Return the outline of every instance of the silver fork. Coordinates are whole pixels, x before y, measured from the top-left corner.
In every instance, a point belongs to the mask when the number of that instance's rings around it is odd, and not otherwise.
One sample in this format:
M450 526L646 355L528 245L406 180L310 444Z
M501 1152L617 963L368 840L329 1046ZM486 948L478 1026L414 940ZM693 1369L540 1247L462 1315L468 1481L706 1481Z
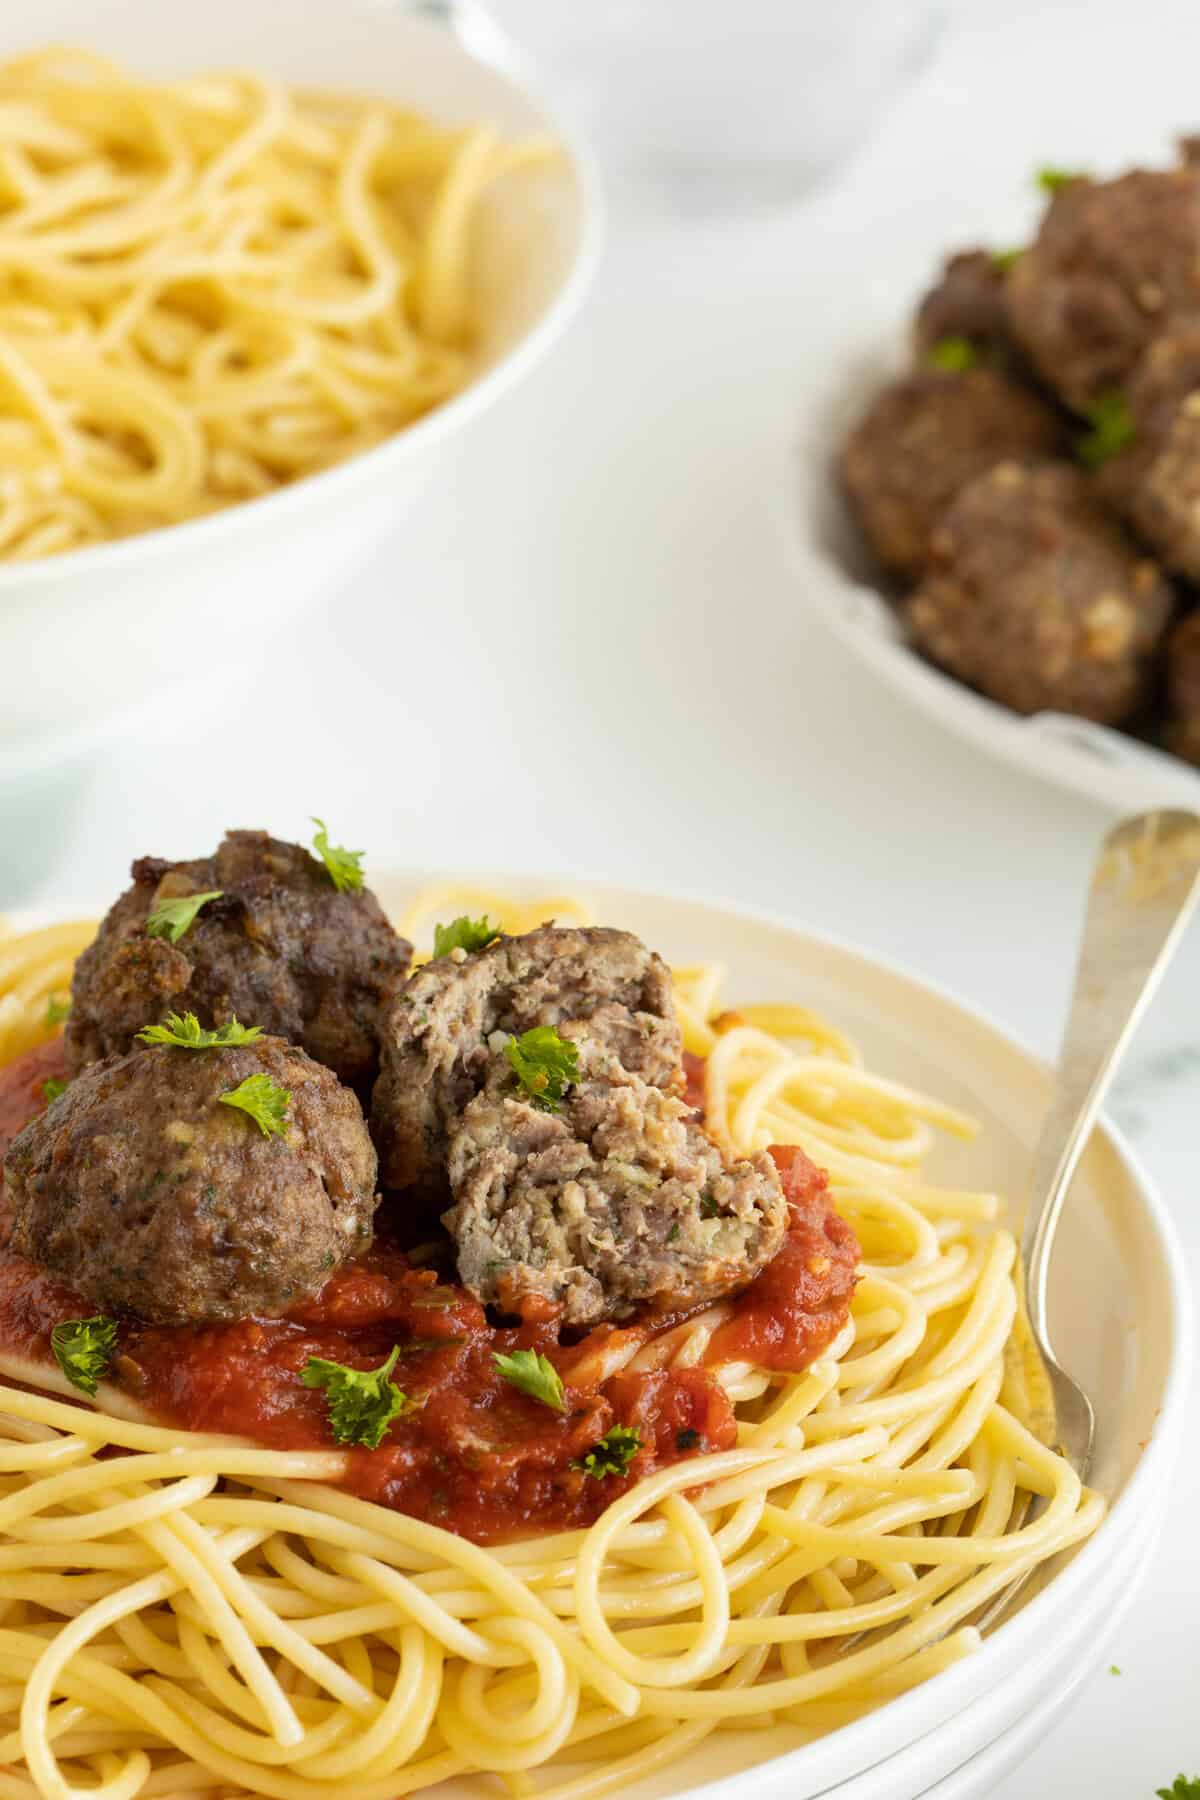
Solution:
M1028 1321L1054 1397L1054 1438L1082 1480L1088 1479L1094 1445L1095 1414L1088 1396L1055 1358L1049 1325L1048 1282L1054 1237L1069 1187L1118 1065L1180 939L1200 894L1200 816L1184 810L1146 812L1123 821L1106 836L1093 871L1071 1004L1050 1105L1034 1157L1021 1246ZM995 1596L974 1621L982 1629L994 1624L1029 1580L1029 1570ZM1033 1518L1041 1509L1036 1501L1021 1508L1021 1518Z

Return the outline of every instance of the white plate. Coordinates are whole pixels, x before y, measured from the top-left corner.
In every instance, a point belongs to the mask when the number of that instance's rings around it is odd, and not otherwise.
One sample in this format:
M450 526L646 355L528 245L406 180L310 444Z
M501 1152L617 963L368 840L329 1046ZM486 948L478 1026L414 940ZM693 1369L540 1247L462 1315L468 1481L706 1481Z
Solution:
M1116 811L1136 811L1158 806L1196 806L1200 801L1200 772L1169 754L1112 729L1052 712L1024 717L983 696L921 658L908 643L896 613L872 583L870 559L835 478L833 457L847 430L882 384L902 366L899 351L870 342L849 346L844 355L831 358L825 385L811 394L798 445L798 480L788 484L789 535L796 548L797 573L804 602L860 661L902 697L956 735L1042 779L1091 798Z

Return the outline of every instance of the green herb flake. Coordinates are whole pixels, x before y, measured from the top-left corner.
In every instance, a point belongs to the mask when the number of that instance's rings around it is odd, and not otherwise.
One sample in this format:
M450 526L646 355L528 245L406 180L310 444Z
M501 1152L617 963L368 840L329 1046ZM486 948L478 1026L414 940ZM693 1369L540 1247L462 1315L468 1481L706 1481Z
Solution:
M706 1191L701 1197L699 1207L700 1216L705 1219L710 1219L718 1216L720 1209L717 1201L711 1193Z
M926 361L929 366L942 371L954 373L963 372L975 366L980 360L979 350L970 340L962 336L949 335L937 340L926 353Z
M1087 412L1088 431L1077 436L1074 447L1079 460L1089 469L1097 469L1131 444L1136 436L1136 427L1125 396L1118 391L1099 396Z
M45 1023L48 1028L52 1029L62 1024L70 1015L72 1004L70 997L61 1000L54 992L48 996L45 1012Z
M362 1371L320 1358L309 1358L302 1371L302 1381L307 1387L325 1389L330 1429L338 1443L378 1448L391 1421L412 1407L408 1396L389 1379L400 1354L400 1346L394 1346L386 1361L376 1370Z
M64 1093L69 1085L68 1079L56 1077L49 1077L42 1084L43 1095L48 1105L52 1103Z
M685 1453L700 1448L703 1442L701 1433L693 1428L685 1428L676 1433L676 1446L678 1450Z
M525 1349L516 1351L509 1355L493 1351L493 1361L501 1376L517 1389L556 1411L565 1413L567 1409L562 1379L554 1365L540 1352Z
M318 828L313 840L313 848L324 864L336 889L340 892L361 892L364 878L361 866L364 851L352 851L329 843L327 828L322 820L313 816L312 821Z
M146 919L145 929L148 936L167 939L173 944L178 943L194 922L201 909L210 902L222 897L223 890L214 890L198 894L161 900L152 909Z
M1180 1773L1170 1788L1160 1788L1156 1790L1157 1800L1200 1800L1200 1776L1186 1777Z
M1087 178L1084 172L1047 165L1038 169L1035 177L1037 185L1043 192L1053 195L1063 188L1079 180Z
M1121 1676L1122 1672L1121 1668L1117 1665L1111 1664L1108 1671L1111 1676Z
M1018 246L1010 248L991 251L991 260L993 266L999 273L1008 274L1024 254L1024 246Z
M491 924L486 915L475 921L464 914L459 916L446 925L440 924L435 927L433 955L435 959L446 956L453 950L459 948L470 954L484 948L500 936L500 928Z
M240 1046L253 1043L262 1035L262 1027L245 1027L234 1017L226 1023L214 1029L202 1028L195 1014L169 1012L162 1023L145 1027L135 1035L139 1040L148 1044L161 1044L197 1050Z
M637 1429L618 1424L613 1427L579 1460L570 1465L588 1477L600 1479L610 1476L625 1476L633 1459L642 1446L643 1439Z
M538 1026L527 1031L518 1038L510 1038L505 1046L505 1054L533 1105L543 1111L555 1113L561 1110L561 1103L567 1087L579 1079L577 1046L570 1040L562 1038L552 1026Z
M79 1390L92 1397L96 1395L98 1383L107 1372L115 1349L118 1326L115 1319L100 1314L91 1317L60 1322L52 1329L50 1341L53 1354L64 1375Z
M236 1087L226 1091L219 1096L219 1102L245 1112L255 1123L264 1137L286 1136L288 1110L292 1097L290 1091L275 1083L268 1074L260 1072L247 1077Z

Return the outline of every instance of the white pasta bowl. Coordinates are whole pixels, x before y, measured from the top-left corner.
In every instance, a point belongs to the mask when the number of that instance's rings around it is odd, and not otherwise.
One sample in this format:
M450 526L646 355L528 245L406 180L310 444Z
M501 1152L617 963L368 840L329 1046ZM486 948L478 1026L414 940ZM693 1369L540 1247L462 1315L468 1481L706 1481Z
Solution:
M521 79L473 56L450 32L396 7L354 0L210 0L199 6L164 6L156 0L13 0L0 15L0 58L49 44L73 43L96 50L151 78L241 67L304 85L386 96L444 123L488 122L510 137L552 132L563 155L497 184L484 202L474 252L483 334L473 378L457 396L381 445L320 474L198 520L32 562L0 564L0 799L18 806L23 786L128 722L140 708L174 706L186 692L212 699L253 671L270 633L353 564L445 471L458 443L487 409L533 367L576 310L595 258L599 211L596 182L588 154Z

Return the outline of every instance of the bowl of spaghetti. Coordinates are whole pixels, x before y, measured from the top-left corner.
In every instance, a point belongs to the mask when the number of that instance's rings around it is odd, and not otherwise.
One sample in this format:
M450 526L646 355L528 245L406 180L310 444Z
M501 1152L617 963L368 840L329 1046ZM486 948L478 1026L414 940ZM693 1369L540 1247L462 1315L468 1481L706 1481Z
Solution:
M531 368L573 313L595 253L597 203L589 156L521 79L473 56L452 33L397 8L322 0L288 10L261 0L221 0L184 11L143 0L52 0L7 10L0 26L0 107L7 168L0 189L0 771L10 779L187 688L209 694L243 677L274 628L330 583L414 504L482 413Z
M38 1794L219 1792L300 1800L424 1791L472 1800L500 1775L533 1793L811 1795L906 1800L979 1758L981 1791L1098 1662L1148 1558L1184 1425L1190 1342L1181 1261L1165 1211L1116 1133L1095 1132L1072 1192L1051 1292L1056 1347L1097 1403L1097 1461L1084 1488L1055 1447L1043 1376L1023 1325L1012 1232L1050 1078L1041 1063L973 1011L887 965L764 916L597 886L582 897L540 883L372 881L406 964L380 999L380 1076L365 1092L383 1193L373 1245L254 1319L174 1316L170 1276L151 1289L147 1319L113 1301L132 1253L83 1228L71 1135L111 1135L114 1085L177 1083L168 1134L184 1160L148 1184L125 1171L103 1207L132 1203L140 1233L149 1216L223 1205L216 1142L237 1145L242 1190L300 1115L190 1103L204 1064L258 1053L228 1009L265 932L262 883L243 885L247 857L327 904L375 907L322 832L317 861L265 834L230 833L214 859L135 863L133 887L96 926L15 919L0 944L0 1151L16 1230L0 1257L0 1729L12 1771ZM157 970L161 1007L129 1050L112 996ZM779 1210L769 1254L739 1233L749 1186ZM74 1238L37 1239L33 1194L74 1218ZM481 1165L499 1263L473 1249ZM260 1022L283 1032L295 994L260 988ZM1020 1574L1032 1577L998 1626L978 1621ZM302 1005L287 1034L331 1060Z

